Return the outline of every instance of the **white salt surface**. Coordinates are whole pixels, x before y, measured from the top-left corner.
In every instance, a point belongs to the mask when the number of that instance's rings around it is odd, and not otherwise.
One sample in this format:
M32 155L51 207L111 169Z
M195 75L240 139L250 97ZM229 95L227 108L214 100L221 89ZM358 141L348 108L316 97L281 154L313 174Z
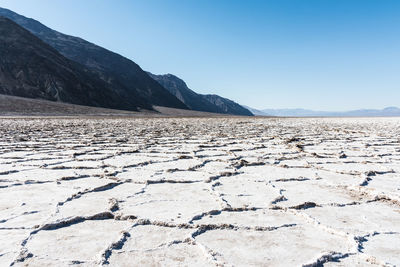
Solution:
M100 266L352 266L400 266L400 118L267 119L263 118L29 118L10 119L3 118L0 122L0 266Z

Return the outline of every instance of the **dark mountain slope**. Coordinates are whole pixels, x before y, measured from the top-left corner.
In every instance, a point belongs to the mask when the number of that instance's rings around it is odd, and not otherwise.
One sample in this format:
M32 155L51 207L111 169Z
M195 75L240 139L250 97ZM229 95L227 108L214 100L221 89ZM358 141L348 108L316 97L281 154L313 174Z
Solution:
M170 74L162 75L156 75L148 73L151 77L159 83L171 93L184 103L191 109L193 110L210 112L221 113L220 109L202 97L203 96L196 93L187 87L186 83L182 80L175 76Z
M5 95L0 94L0 117L7 116L75 116L111 116L148 117L146 118L155 117L220 117L222 114L208 113L190 110L178 109L158 106L154 106L154 111L143 110L139 112L119 110L85 106L67 103L50 101L41 99L36 99L13 96Z
M227 114L252 116L253 114L249 111L238 104L228 99L220 97L216 95L204 95L198 94L190 89L188 87L184 81L177 77L171 74L161 75L156 75L149 73L148 74L158 82L171 93L174 95L184 103L192 110Z
M67 58L83 65L91 70L96 72L100 78L109 83L111 88L119 94L126 97L135 98L155 105L187 109L185 105L151 78L134 62L124 57L77 37L69 36L50 29L39 22L25 17L6 9L0 8L0 16L7 17L28 30L35 35L54 48ZM148 103L144 103L143 107L148 107Z
M139 112L120 110L103 108L72 104L63 102L58 102L41 99L34 99L0 94L0 116L71 116L83 115L98 116L113 115L120 116L125 115L134 116L138 116L150 114L160 114L154 111L149 111Z
M138 106L136 102L120 96L114 92L109 88L109 84L100 79L95 75L86 70L83 66L64 57L53 48L26 30L7 18L0 17L0 93L10 95L51 100L91 106L132 110L136 110Z
M250 111L233 101L229 99L221 97L221 96L210 94L206 95L203 95L204 98L218 107L222 110L223 110L223 113L233 114L240 115L253 116L253 115Z

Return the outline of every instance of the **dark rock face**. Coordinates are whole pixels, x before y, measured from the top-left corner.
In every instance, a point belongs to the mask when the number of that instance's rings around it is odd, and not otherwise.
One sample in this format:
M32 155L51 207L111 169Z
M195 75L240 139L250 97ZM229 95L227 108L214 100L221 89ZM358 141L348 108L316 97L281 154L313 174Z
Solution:
M128 99L121 96L112 89L109 84L98 78L96 74L87 69L83 66L66 58L53 48L26 30L7 18L0 17L0 94L4 94L18 96L43 99L84 105L119 109L134 110L143 103L135 101L137 99Z
M203 95L203 97L224 111L224 113L234 114L239 115L253 116L253 115L250 111L233 101L226 98L221 97L221 96L209 94L210 95Z
M148 73L151 77L159 83L171 93L184 103L191 109L193 110L210 112L221 113L220 109L205 99L204 99L202 95L196 93L187 87L186 83L182 80L175 76L170 74L162 75L156 75Z
M55 49L65 57L82 65L91 71L96 73L98 77L109 84L110 89L122 97L127 98L136 103L138 107L149 108L153 105L163 106L176 108L187 109L187 106L166 90L158 83L151 78L134 62L124 57L77 37L70 36L60 33L45 26L39 22L25 17L6 9L0 8L0 16L4 16L14 21L48 44Z
M253 114L249 111L238 104L228 99L215 95L204 95L198 94L190 89L188 87L184 81L177 77L171 74L161 75L156 75L148 73L152 78L158 82L171 93L193 110L209 112L220 113L236 115L240 115L253 116Z

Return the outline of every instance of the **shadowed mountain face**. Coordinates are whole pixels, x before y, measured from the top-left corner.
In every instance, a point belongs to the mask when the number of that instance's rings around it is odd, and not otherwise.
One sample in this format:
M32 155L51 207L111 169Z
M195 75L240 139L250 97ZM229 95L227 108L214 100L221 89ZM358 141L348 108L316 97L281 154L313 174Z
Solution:
M190 89L188 87L184 81L177 77L171 74L161 75L156 75L148 73L152 78L158 82L171 93L193 110L209 112L220 113L236 115L241 115L252 116L253 114L249 111L238 104L228 99L215 95L204 95L198 94Z
M170 74L162 75L156 75L148 73L151 77L159 83L171 93L188 106L192 110L212 112L222 113L220 109L205 99L204 99L202 95L196 93L187 87L186 83L182 80L175 76Z
M51 46L67 58L71 60L79 63L91 71L96 73L102 80L107 82L110 88L119 95L126 98L133 99L139 107L146 108L151 108L151 105L156 105L177 108L187 109L186 105L179 100L146 74L137 64L130 60L96 45L79 38L66 35L53 30L34 20L25 17L6 9L0 8L0 15L9 18L32 33L43 41Z
M66 58L53 48L26 30L7 18L0 17L0 93L3 94L65 102L83 105L131 110L136 110L140 103L136 102L136 99L130 99L123 97L111 89L110 85L85 68L81 65Z
M240 115L253 116L253 115L250 111L233 101L226 98L221 97L221 96L210 94L206 95L203 95L204 98L218 107L222 110L223 110L223 113L233 114Z

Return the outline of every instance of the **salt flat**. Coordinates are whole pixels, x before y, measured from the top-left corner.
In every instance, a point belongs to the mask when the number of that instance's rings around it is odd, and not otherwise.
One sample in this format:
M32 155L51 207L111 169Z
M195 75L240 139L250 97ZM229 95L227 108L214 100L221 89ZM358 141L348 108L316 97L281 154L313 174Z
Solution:
M0 122L0 266L66 266L71 265L94 266L102 265L121 266L400 266L400 118L319 118L297 119L253 118L83 118L2 118Z

